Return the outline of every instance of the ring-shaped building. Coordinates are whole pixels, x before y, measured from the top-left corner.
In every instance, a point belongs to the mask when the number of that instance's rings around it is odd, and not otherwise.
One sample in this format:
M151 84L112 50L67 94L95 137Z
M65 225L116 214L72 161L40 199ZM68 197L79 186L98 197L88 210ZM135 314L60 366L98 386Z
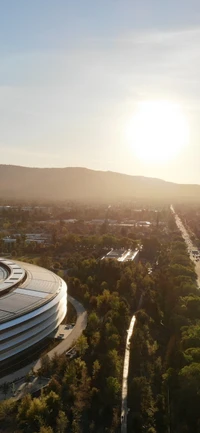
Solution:
M0 258L0 362L4 362L37 344L44 339L55 332L58 327L65 317L67 310L67 286L63 279L47 269L31 264Z

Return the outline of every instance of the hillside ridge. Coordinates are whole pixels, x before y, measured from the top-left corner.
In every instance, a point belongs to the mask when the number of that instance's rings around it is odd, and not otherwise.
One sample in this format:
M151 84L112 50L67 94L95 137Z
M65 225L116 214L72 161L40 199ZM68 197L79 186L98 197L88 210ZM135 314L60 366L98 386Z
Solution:
M200 185L179 184L155 178L143 176L137 176L109 171L92 170L84 167L42 168L0 164L0 199L56 201L75 200L82 201L86 200L99 201L114 201L123 199L146 198L171 200L175 199L200 201Z

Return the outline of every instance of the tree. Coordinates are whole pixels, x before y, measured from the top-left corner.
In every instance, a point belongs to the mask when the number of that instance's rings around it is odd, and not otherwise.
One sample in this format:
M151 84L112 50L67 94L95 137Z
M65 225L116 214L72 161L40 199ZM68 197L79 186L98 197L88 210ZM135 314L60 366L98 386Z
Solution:
M2 427L3 422L7 422L11 419L12 422L13 414L13 413L16 409L16 402L11 399L6 399L8 400L1 401L0 404L0 423Z
M56 433L65 433L67 427L68 421L67 417L64 412L60 410L57 417L56 422Z
M96 379L98 375L101 368L100 364L98 360L98 359L93 362L93 367L92 372L93 370L92 376L95 380Z
M57 381L55 377L53 377L49 383L48 387L49 391L53 391L58 395L60 395L61 391L61 385L58 380Z
M192 295L191 297L191 295L183 298L182 299L187 309L187 314L191 319L197 317L197 319L200 315L200 297L198 296Z
M106 393L108 401L108 403L112 405L116 404L117 401L119 396L120 388L121 388L118 379L115 377L109 376L106 380Z
M100 343L101 335L99 331L95 332L94 332L90 338L90 346L92 346L94 348Z
M97 330L98 328L99 323L99 319L96 313L96 312L92 311L94 312L91 312L88 318L87 330L90 334L91 333Z
M39 432L40 433L54 433L52 428L49 426L41 426Z
M144 431L142 426L145 426L147 432L150 427L154 427L154 415L156 410L151 388L150 384L147 378L143 376L139 377L135 377L132 380L130 390L130 397L131 395L130 402L131 412L133 413L132 422L132 426L135 430L137 427L137 431L140 432Z
M111 334L108 338L108 345L110 349L118 349L120 345L120 336L116 333Z
M189 348L192 347L200 347L200 324L196 324L198 325L193 325L188 327L184 327L182 332L182 336L181 340L182 346L184 350Z
M49 376L50 372L50 360L48 355L44 355L41 359L41 365L40 372L39 374L44 376L47 377Z
M74 433L82 433L79 423L79 421L75 419L74 419L72 423L71 432Z
M122 366L122 362L120 357L116 349L115 349L108 351L107 362L108 360L106 369L111 373L112 373L113 376L119 378Z
M54 391L50 391L50 392L45 398L45 403L47 408L48 414L48 422L51 426L52 425L54 424L59 412L61 403L60 398Z
M76 347L77 351L81 357L82 356L83 356L88 348L89 346L88 347L87 337L82 334L78 339L76 343Z
M30 394L28 394L24 396L24 397L21 401L18 409L17 420L19 420L20 423L23 423L25 421L27 414L28 409L30 408L31 402L31 398Z
M118 408L114 408L113 410L112 421L110 432L111 433L116 433L116 431L118 431L120 423L119 411Z
M45 400L42 398L35 398L32 400L30 395L26 395L23 399L19 407L18 412L17 419L18 419L21 426L25 426L28 424L31 431L39 430L41 426L43 426L46 419L47 413L47 408Z
M200 347L196 347L198 348L188 348L184 353L184 354L187 364L195 362L200 363Z
M52 268L53 264L51 257L50 257L45 254L41 256L39 261L39 265L45 268L50 269Z
M186 422L186 423L190 428L190 432L194 433L199 431L199 416L200 394L200 363L193 363L188 366L186 366L180 370L179 376L180 382L180 391L178 395L177 394L178 400L178 411L177 415L181 420Z

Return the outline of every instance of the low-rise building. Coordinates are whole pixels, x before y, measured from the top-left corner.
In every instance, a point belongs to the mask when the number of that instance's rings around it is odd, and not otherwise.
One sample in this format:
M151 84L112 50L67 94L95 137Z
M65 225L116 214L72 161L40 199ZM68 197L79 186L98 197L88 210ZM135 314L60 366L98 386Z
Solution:
M139 259L139 249L134 250L128 249L129 250L121 249L111 249L106 255L101 258L104 259L112 259L116 260L120 262L132 261L137 262Z

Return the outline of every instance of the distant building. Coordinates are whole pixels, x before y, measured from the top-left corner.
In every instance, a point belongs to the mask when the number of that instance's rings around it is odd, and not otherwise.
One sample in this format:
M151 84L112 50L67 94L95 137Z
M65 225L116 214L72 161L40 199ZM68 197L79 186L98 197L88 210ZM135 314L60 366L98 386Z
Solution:
M120 262L132 261L137 262L139 258L139 250L137 249L133 251L129 249L128 250L120 249L116 250L112 249L105 255L107 256L103 256L102 259L114 259Z
M51 241L51 236L47 234L39 233L27 233L29 234L25 234L25 241L27 244L30 243L34 242L40 244L46 244ZM4 238L6 244L7 243L12 243L16 242L16 238L20 238L22 235L19 233L18 233L11 235L13 236L13 240L8 237Z
M25 242L27 243L31 243L34 242L40 244L45 244L49 242L52 236L41 233L31 233L27 234L26 233L26 238Z
M27 235L26 233L26 238L33 239L33 240L36 239L42 239L46 238L45 239L49 238L49 235L45 235L44 233L28 233Z
M46 240L44 239L39 239L35 238L37 239L30 238L30 240L28 237L25 241L27 244L32 243L42 244L46 243Z
M4 243L7 244L13 244L17 241L16 240L15 238L5 237L7 238L3 238Z
M94 219L87 221L86 220L86 224L92 224L101 225L105 223L105 222L110 225L116 224L117 222L117 220L107 219L108 218L104 219L106 218L102 219Z
M138 221L137 223L136 221L136 226L141 227L150 227L151 226L151 222L147 221Z

